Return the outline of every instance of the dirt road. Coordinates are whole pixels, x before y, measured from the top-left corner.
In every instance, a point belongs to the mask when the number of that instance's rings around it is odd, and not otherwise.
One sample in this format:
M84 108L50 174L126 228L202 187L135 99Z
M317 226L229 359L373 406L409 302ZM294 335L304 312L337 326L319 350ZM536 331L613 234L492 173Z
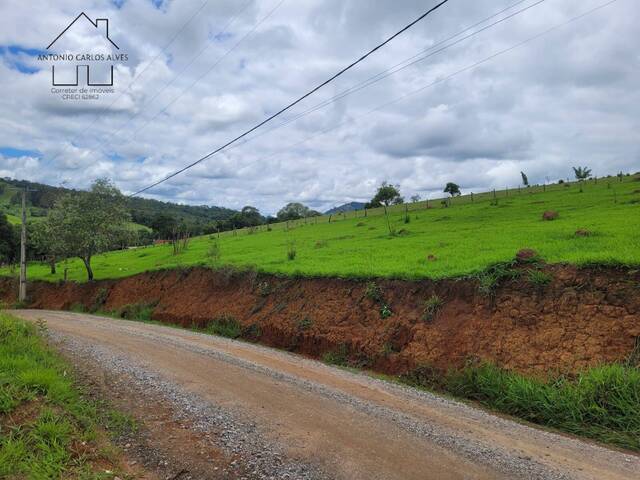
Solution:
M17 315L29 320L44 319L53 338L107 372L125 375L139 388L150 389L168 399L196 420L202 434L210 435L223 449L232 449L239 463L248 465L244 478L438 479L510 479L514 478L637 479L640 475L640 457L608 449L586 442L523 425L444 398L341 370L298 356L254 345L172 328L65 312L22 310ZM218 476L212 470L210 478L235 478Z

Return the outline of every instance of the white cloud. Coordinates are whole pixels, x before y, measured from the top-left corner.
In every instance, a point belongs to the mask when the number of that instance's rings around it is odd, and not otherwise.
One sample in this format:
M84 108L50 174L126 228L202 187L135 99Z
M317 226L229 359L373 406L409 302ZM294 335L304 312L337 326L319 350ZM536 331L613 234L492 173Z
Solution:
M250 203L271 214L288 201L303 201L318 209L353 200L367 200L382 179L401 184L404 194L435 195L448 180L471 190L518 184L523 169L534 183L569 176L571 164L589 164L597 174L640 169L640 149L638 143L640 96L640 56L637 52L637 21L640 5L624 0L503 56L372 114L368 110L430 83L595 6L601 1L556 0L547 2L431 58L285 126L262 134L205 162L148 193L155 198L199 204L206 203L238 208ZM247 4L231 0L208 2L166 51L161 50L203 3L168 1L159 10L148 0L125 0L120 8L109 0L4 1L0 7L0 45L42 50L81 10L93 17L109 17L111 36L130 59L115 69L117 94L95 102L64 101L49 94L50 71L24 52L0 60L0 146L42 153L41 158L0 156L0 175L84 187L95 177L109 175L124 190L130 193L184 166L234 137L332 74L435 3L413 0L391 3L363 0L286 2L228 55L227 51L277 4L277 0L258 0ZM475 2L451 2L360 65L274 122L274 126L440 41L514 2L484 0ZM68 48L92 48L83 34L77 33ZM14 62L42 68L38 73L22 73ZM229 23L228 32L217 35Z

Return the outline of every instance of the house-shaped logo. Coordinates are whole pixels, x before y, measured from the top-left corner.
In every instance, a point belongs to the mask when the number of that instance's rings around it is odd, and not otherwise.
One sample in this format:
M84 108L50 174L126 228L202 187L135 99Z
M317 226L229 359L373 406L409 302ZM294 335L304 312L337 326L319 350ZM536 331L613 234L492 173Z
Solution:
M58 54L50 53L43 59L52 60L69 71L56 74L56 64L51 64L52 82L53 86L78 87L84 73L87 86L113 86L114 60L126 60L126 55L122 55L107 53L70 53ZM53 46L64 42L65 37L73 37L76 41L80 38L74 30L88 29L92 33L96 33L103 45L101 47L111 51L119 51L120 47L109 37L109 18L96 18L94 21L82 11L45 49L50 52ZM96 70L98 66L102 67L98 73L108 72L108 79L103 78L97 81L92 74L92 69ZM75 63L75 79L68 73L72 71ZM104 69L105 62L111 63ZM65 62L60 65L60 61Z

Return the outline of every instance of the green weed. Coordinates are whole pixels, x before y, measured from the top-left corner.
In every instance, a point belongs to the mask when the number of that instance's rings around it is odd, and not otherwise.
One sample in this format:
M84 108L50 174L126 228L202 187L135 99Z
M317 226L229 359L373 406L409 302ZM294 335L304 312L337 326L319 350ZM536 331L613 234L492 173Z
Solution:
M208 333L234 339L240 337L242 333L242 326L232 315L223 314L210 321L205 328L205 332Z
M538 287L543 287L547 285L551 282L553 278L551 274L540 270L529 270L527 274L528 281L534 285Z
M435 319L436 316L440 310L444 305L444 301L438 296L434 294L425 301L424 305L423 320L429 322Z

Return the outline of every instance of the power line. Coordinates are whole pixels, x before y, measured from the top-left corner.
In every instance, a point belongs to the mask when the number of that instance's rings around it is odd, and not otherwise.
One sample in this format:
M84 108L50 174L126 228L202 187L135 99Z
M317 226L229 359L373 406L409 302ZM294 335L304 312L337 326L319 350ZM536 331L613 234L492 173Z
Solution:
M292 117L245 140L241 143L237 144L231 148L236 148L252 141L262 136L289 124L309 114L319 110L347 96L357 92L405 69L440 53L478 34L510 19L542 3L547 0L539 0L532 4L527 6L448 44L447 42L499 15L509 10L522 3L527 0L520 0L513 4L441 41L424 50L365 80L354 85L330 98L323 101L299 113ZM432 52L423 56L419 56L427 52ZM447 44L440 48L437 47Z
M106 112L124 96L126 92L130 90L133 85L147 70L166 50L178 37L184 30L187 26L204 8L208 4L209 0L205 0L199 8L197 8L191 16L187 20L175 33L169 41L147 65L138 73L134 77L123 92L119 95L109 104L106 107L102 108L100 113ZM70 145L74 143L81 135L79 134L74 137L74 139L65 146L62 151L55 155L50 161L54 160L67 151ZM83 129L81 133L85 132L95 124L101 117L97 114L93 121Z
M198 164L239 140L272 120L302 101L352 68L363 61L368 57L413 26L448 2L448 0L443 0L422 14L416 19L382 42L353 62L297 99L256 125L230 141L188 165L173 173L163 179L152 184L130 195L134 196L146 191L174 177Z
M142 113L144 108L149 105L169 87L203 54L207 50L211 47L212 42L207 42L200 50L170 81L165 84L147 101L141 106L140 110L131 114L127 120L119 126L116 130L112 132L101 141L93 148L96 149L102 147L109 141L110 137L114 136L130 123L133 119L137 117ZM219 36L225 33L233 23L253 2L253 0L249 0L225 25L215 36ZM221 59L220 57L214 64L214 66L218 64ZM228 51L221 57L224 58L231 51ZM285 0L281 0L278 6ZM235 49L236 45L231 50Z
M436 43L428 48L365 80L308 109L281 123L272 127L268 128L253 136L235 144L232 148L236 148L289 124L338 100L363 89L413 65L456 45L461 42L540 4L546 0L539 0L533 4L519 10L464 37L439 49L436 48L441 46L477 26L482 24L495 17L523 3L528 0L520 0L475 23L453 35ZM199 81L202 77L176 97L166 106L132 133L130 137L122 142L121 146L133 140L138 133L161 114ZM419 57L423 54L432 51L429 55Z
M447 81L461 74L474 69L498 57L508 53L534 41L554 31L577 21L616 2L618 0L610 0L565 21L555 25L535 35L502 50L497 51L482 59L466 66L416 89L377 106L361 114L341 122L328 128L311 135L299 141L288 145L284 148L267 156L258 159L241 166L240 168L245 168L255 164L272 158L279 155L283 152L301 145L309 141L326 134L348 123L362 119L376 112L402 101L427 89Z
M280 0L273 8L227 51L220 57L214 63L211 67L184 89L166 105L157 112L154 116L149 119L141 126L134 131L127 141L131 141L135 136L151 122L164 112L187 92L189 91L214 69L218 64L238 47L242 42L256 31L258 27L273 15L277 9L278 10L285 0Z

